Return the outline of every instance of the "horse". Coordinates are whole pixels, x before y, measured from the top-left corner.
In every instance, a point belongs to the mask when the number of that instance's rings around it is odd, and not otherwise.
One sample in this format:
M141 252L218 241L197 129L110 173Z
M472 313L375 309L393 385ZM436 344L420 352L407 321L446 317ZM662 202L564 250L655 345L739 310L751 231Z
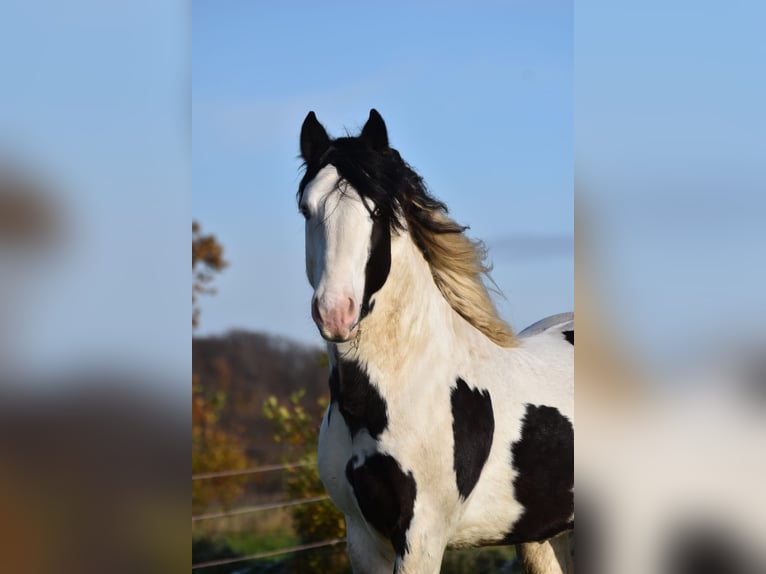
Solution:
M330 402L321 424L318 448L318 473L331 499L345 516L349 558L355 574L423 574L439 572L445 549L515 543L525 569L536 574L570 571L571 563L564 540L574 527L573 460L573 395L574 319L571 313L549 317L516 334L499 316L483 279L489 272L484 243L468 238L465 228L449 217L446 205L430 195L423 180L389 144L387 127L374 108L359 135L331 139L313 111L306 116L300 133L300 151L305 170L297 194L299 210L305 219L306 274L312 288L311 315L328 347Z

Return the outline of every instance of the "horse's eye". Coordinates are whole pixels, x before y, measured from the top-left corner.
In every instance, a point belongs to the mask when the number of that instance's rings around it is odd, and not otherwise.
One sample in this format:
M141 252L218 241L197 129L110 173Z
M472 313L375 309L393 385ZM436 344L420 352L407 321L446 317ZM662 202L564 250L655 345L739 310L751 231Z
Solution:
M306 220L309 220L311 216L310 212L307 206L305 205L300 205L299 208L300 213L301 213Z

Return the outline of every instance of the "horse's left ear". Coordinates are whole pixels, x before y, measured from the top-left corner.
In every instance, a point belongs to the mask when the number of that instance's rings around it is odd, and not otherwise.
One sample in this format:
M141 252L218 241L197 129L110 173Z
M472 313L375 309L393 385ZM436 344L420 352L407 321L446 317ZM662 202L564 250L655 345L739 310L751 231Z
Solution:
M384 149L388 147L388 139L386 126L383 119L375 109L371 109L368 120L362 130L360 138L368 143L373 149L380 150Z
M310 164L318 160L322 154L326 151L330 144L330 140L324 127L319 123L314 112L310 110L303 123L300 136L300 143L301 155L306 163Z

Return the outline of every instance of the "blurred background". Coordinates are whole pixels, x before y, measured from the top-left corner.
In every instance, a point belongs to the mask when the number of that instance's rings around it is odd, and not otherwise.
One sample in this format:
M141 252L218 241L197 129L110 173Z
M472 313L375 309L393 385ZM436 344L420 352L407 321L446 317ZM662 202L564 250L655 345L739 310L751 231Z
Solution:
M0 10L0 368L0 572L166 572L188 567L188 451L191 362L188 285L190 145L189 141L190 11L185 2L59 2L10 0Z
M764 6L735 1L724 7L687 2L499 2L390 5L378 10L337 2L270 6L260 3L10 1L0 11L0 545L0 570L14 572L163 572L189 569L189 494L192 498L192 561L200 572L324 571L345 569L341 525L316 480L312 455L326 382L324 357L308 311L310 292L303 274L302 223L293 200L300 176L297 140L301 121L312 108L333 136L357 131L374 106L386 119L392 144L424 176L432 192L489 247L502 314L517 330L545 315L572 308L576 291L578 345L576 362L578 567L587 572L761 572L765 570L766 372L763 353L766 150ZM512 549L449 554L445 572L498 572L514 567ZM192 219L193 323L189 326L187 251ZM187 457L192 426L192 481Z
M580 564L588 572L766 572L766 497L762 488L766 474L766 373L764 369L766 292L765 250L766 158L766 83L760 71L766 50L760 24L766 16L762 3L736 1L723 10L711 3L609 2L576 2L575 19L574 147L576 183L576 306L579 344L576 356L576 505L580 518L577 539Z

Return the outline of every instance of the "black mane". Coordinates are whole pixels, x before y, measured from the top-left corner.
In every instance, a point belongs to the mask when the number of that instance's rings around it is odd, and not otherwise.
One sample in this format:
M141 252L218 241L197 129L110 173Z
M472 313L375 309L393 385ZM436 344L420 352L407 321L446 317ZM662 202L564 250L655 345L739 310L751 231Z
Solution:
M388 222L390 231L404 229L402 217L411 227L415 226L436 233L459 233L466 229L446 219L436 219L428 215L439 210L445 214L449 211L445 204L430 195L423 180L401 157L397 150L388 146L380 150L375 149L360 137L342 137L330 141L329 146L316 162L304 162L305 173L300 183L297 195L299 202L307 184L327 165L333 165L340 175L339 185L346 182L357 191L362 198L371 201L375 207L373 217Z

